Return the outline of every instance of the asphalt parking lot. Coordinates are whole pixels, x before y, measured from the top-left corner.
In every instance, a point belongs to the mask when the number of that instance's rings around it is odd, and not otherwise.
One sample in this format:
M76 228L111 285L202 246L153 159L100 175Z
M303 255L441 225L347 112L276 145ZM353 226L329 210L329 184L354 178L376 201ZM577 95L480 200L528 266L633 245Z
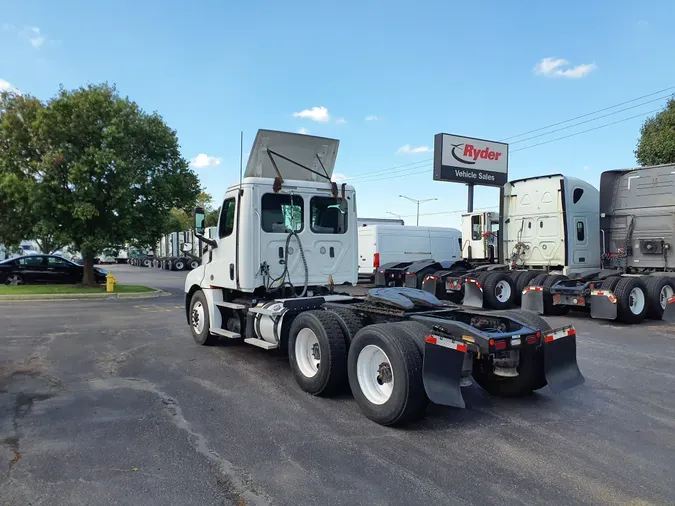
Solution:
M215 347L196 346L186 325L181 294L185 274L126 266L110 266L120 283L147 284L173 293L157 299L19 303L0 303L0 466L0 505L132 504L185 505L300 504L481 504L635 505L675 504L675 327L653 322L633 327L593 321L583 315L549 319L553 325L572 322L577 328L579 364L587 383L555 397L546 388L523 400L492 398L475 385L465 390L466 410L432 406L423 420L405 428L384 428L363 417L349 394L335 399L313 398L296 387L286 359L257 348L227 342Z

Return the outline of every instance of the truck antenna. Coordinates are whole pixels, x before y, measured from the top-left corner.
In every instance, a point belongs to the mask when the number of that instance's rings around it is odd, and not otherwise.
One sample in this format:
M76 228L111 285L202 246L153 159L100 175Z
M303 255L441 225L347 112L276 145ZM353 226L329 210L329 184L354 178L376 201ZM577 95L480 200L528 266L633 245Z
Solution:
M243 131L241 131L240 136L240 189L241 191L242 177L243 157Z

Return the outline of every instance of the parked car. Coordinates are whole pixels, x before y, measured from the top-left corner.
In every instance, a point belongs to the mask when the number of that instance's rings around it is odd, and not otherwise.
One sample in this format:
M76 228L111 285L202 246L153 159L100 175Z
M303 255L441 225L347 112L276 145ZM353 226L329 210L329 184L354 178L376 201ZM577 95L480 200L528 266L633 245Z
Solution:
M34 254L10 259L0 262L0 283L11 285L19 285L28 283L43 284L51 283L72 284L81 282L83 277L83 266L59 256L53 255L46 255ZM105 284L108 271L95 266L94 270L95 282Z

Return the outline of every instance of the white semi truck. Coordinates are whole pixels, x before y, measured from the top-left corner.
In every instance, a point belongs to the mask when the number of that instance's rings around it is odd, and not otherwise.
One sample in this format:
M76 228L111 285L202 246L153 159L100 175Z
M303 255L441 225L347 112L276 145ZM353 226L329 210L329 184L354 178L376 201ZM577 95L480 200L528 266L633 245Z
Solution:
M577 365L575 331L570 325L552 330L542 318L525 311L490 311L463 308L440 300L425 291L407 288L376 288L363 297L352 296L340 287L356 283L358 274L356 192L352 186L331 182L338 149L338 140L260 129L255 139L243 179L226 190L215 240L204 236L204 209L195 208L195 232L210 247L202 259L202 265L187 274L185 284L185 311L192 337L200 345L209 345L219 338L239 340L263 349L287 351L292 372L299 387L312 395L330 395L339 392L348 384L365 416L387 426L420 417L429 400L441 404L464 407L460 387L470 385L472 378L491 394L506 396L524 395L547 384L555 392L584 382Z

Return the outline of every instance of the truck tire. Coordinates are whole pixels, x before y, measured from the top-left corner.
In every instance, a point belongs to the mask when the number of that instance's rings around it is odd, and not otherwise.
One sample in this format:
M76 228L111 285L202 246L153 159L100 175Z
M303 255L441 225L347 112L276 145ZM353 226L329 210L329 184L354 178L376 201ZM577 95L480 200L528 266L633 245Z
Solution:
M178 259L173 265L173 270L181 271L182 270L185 268L185 263L182 261L184 260Z
M541 284L544 289L544 315L561 316L568 314L570 310L570 306L560 305L554 305L553 302L552 296L549 291L551 287L560 281L570 279L564 275L548 275Z
M368 324L367 320L353 310L340 308L331 308L327 310L336 316L343 333L348 348L356 333Z
M516 291L514 299L514 303L518 305L521 303L523 290L533 282L533 280L540 276L542 273L536 270L529 270L527 271L522 271L522 273L515 281Z
M641 279L633 277L622 277L618 282L614 290L614 294L617 300L617 320L625 323L629 323L633 324L642 322L646 318L648 308L647 301L647 288L645 284Z
M515 285L512 278L505 272L488 272L485 276L481 276L481 282L483 287L484 307L497 310L504 310L512 305L515 292Z
M190 268L193 270L199 267L200 264L199 263L197 260L192 260L190 263Z
M347 367L350 387L357 403L366 416L371 420L382 425L392 425L404 423L420 417L429 402L424 388L422 372L423 361L422 356L412 337L396 323L385 323L366 326L356 334L349 351Z
M143 259L143 266L145 267L149 267L151 263L149 259L145 259L144 261Z
M289 361L296 381L301 389L313 395L322 396L329 396L335 394L344 386L346 377L346 362L347 356L346 341L337 317L333 312L324 310L311 310L299 314L292 323L289 334L288 347Z
M193 294L190 303L189 320L193 338L197 344L208 346L214 344L217 338L210 333L210 321L208 305L203 291L198 291Z
M645 276L641 278L645 283L647 291L647 306L648 308L647 317L651 319L658 320L662 319L663 313L665 309L668 299L672 297L675 293L675 281L665 276Z

